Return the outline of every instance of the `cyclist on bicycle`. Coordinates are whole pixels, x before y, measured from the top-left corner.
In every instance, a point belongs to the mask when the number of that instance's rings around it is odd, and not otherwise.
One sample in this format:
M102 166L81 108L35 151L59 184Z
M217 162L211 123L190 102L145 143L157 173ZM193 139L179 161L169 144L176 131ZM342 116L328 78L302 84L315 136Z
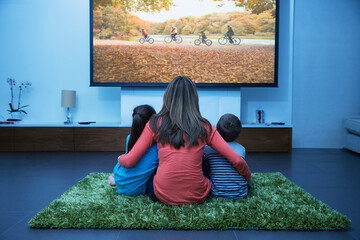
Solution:
M175 40L175 36L177 35L177 29L173 24L170 34L171 34L171 38Z
M228 24L227 29L228 29L226 33L224 34L229 38L229 42L232 43L233 43L232 37L234 36L234 32L231 26L229 25Z
M206 33L205 35L205 31L202 30L201 33L200 31L201 35L202 43L205 43L205 41L207 38Z
M142 29L141 33L142 31L142 36L144 36L144 39L147 40L148 36L148 34L144 29L143 27Z

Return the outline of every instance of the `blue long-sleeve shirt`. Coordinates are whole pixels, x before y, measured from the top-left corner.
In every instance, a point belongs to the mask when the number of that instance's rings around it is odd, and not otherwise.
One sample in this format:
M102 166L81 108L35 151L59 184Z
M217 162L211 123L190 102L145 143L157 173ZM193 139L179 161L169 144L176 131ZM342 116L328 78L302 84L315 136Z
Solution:
M158 155L158 151L156 143L153 143L150 147L133 168L127 168L121 167L118 162L114 168L114 177L117 188L119 194L122 194L132 196L136 196L141 194L145 194L146 185L148 180L152 174L158 166L159 162ZM130 134L126 141L126 152L128 152L128 143L130 138Z

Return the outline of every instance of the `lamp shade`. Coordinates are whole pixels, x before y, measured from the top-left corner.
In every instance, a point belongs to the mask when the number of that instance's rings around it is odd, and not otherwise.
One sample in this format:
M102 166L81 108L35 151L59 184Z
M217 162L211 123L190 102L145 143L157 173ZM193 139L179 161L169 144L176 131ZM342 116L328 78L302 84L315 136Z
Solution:
M62 90L61 102L61 106L63 107L70 108L74 108L76 105L76 91L72 90Z

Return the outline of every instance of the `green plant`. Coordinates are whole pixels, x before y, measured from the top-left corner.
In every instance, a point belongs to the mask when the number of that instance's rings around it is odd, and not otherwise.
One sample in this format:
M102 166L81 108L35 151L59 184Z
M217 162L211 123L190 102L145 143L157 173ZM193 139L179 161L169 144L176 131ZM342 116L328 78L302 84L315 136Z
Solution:
M17 107L15 107L14 102L14 88L16 88L17 84L15 79L11 78L7 78L7 82L10 86L11 94L11 101L9 104L10 110L7 110L11 113L13 113L17 112L27 114L27 113L23 108L27 107L30 105L25 105L21 106L21 94L24 89L31 86L31 83L27 81L23 82L21 82L18 86L19 89L18 94L18 102Z

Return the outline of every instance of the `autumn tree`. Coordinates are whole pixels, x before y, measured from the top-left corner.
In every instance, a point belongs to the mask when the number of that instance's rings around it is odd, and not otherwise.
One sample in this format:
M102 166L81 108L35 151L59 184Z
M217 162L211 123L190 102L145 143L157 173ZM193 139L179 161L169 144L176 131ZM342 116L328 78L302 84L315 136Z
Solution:
M221 27L229 21L229 14L223 13L213 13L208 17L210 24L207 28L207 30L214 34L221 34L223 33Z
M164 28L163 32L161 33L165 35L170 34L171 30L171 25L166 25Z
M243 21L243 25L245 28L247 33L250 34L255 34L257 31L258 33L259 27L257 23L257 20L251 17L249 17L247 18Z
M275 16L275 14L276 0L228 0L234 2L235 6L240 7L244 7L249 10L254 14L259 14L263 12L268 10L272 10L272 14L274 18ZM225 0L212 0L215 2L222 2Z
M101 38L109 38L112 36L120 34L125 34L129 33L135 35L137 31L141 28L137 23L141 22L136 19L132 18L130 19L131 27L131 31L128 24L128 13L132 11L153 12L159 12L162 10L169 10L172 5L174 7L173 0L93 0L93 19L94 23L93 28L94 33L101 32L96 35ZM149 27L148 25L142 27ZM112 12L111 9L115 9Z
M109 38L112 36L122 34L126 34L128 31L128 21L126 15L127 14L124 10L124 9L118 7L114 8L110 6L106 6L108 7L103 8L102 14L102 18L103 22L101 30L99 37L105 38Z
M134 36L140 36L142 27L151 35L155 34L164 35L168 35L171 30L171 26L175 25L178 29L178 33L187 35L191 34L198 35L202 29L208 33L206 34L221 35L227 31L227 26L231 25L236 35L240 36L244 35L260 33L263 35L272 36L275 32L275 20L272 15L270 10L265 11L257 15L256 14L252 14L248 11L239 11L224 13L214 13L205 15L201 17L182 17L178 19L173 19L162 22L152 22L144 20L135 15L130 14L123 8L119 6L114 7L110 5L105 7L101 6L93 10L93 32L95 37L103 38Z
M93 0L93 8L95 9L99 7L104 7L109 6L120 7L124 9L124 10L128 12L132 11L153 12L159 12L162 10L169 10L171 6L175 6L173 2L173 0Z
M200 18L201 19L197 22L196 26L200 33L200 31L208 31L209 25L210 27L210 22L208 18L207 19L205 15L204 17Z
M129 34L132 35L140 35L141 33L141 29L144 28L149 34L153 34L154 32L154 27L150 25L151 24L147 21L141 19L137 16L129 14L127 14Z
M162 23L153 23L152 25L154 26L155 30L154 34L155 33L158 34L162 34L165 28L166 24L165 22L160 22Z
M100 32L103 27L104 21L103 23L102 14L102 9L99 8L93 11L93 23L94 35L95 33L98 34Z
M272 16L272 15L271 11L266 11L260 14L259 15L258 22L259 20L260 32L276 33L275 32L275 20Z
M197 24L196 22L194 26L193 34L199 34L201 30L200 29L198 25Z
M188 35L193 33L193 29L189 24L185 26L184 26L182 30L182 34Z

